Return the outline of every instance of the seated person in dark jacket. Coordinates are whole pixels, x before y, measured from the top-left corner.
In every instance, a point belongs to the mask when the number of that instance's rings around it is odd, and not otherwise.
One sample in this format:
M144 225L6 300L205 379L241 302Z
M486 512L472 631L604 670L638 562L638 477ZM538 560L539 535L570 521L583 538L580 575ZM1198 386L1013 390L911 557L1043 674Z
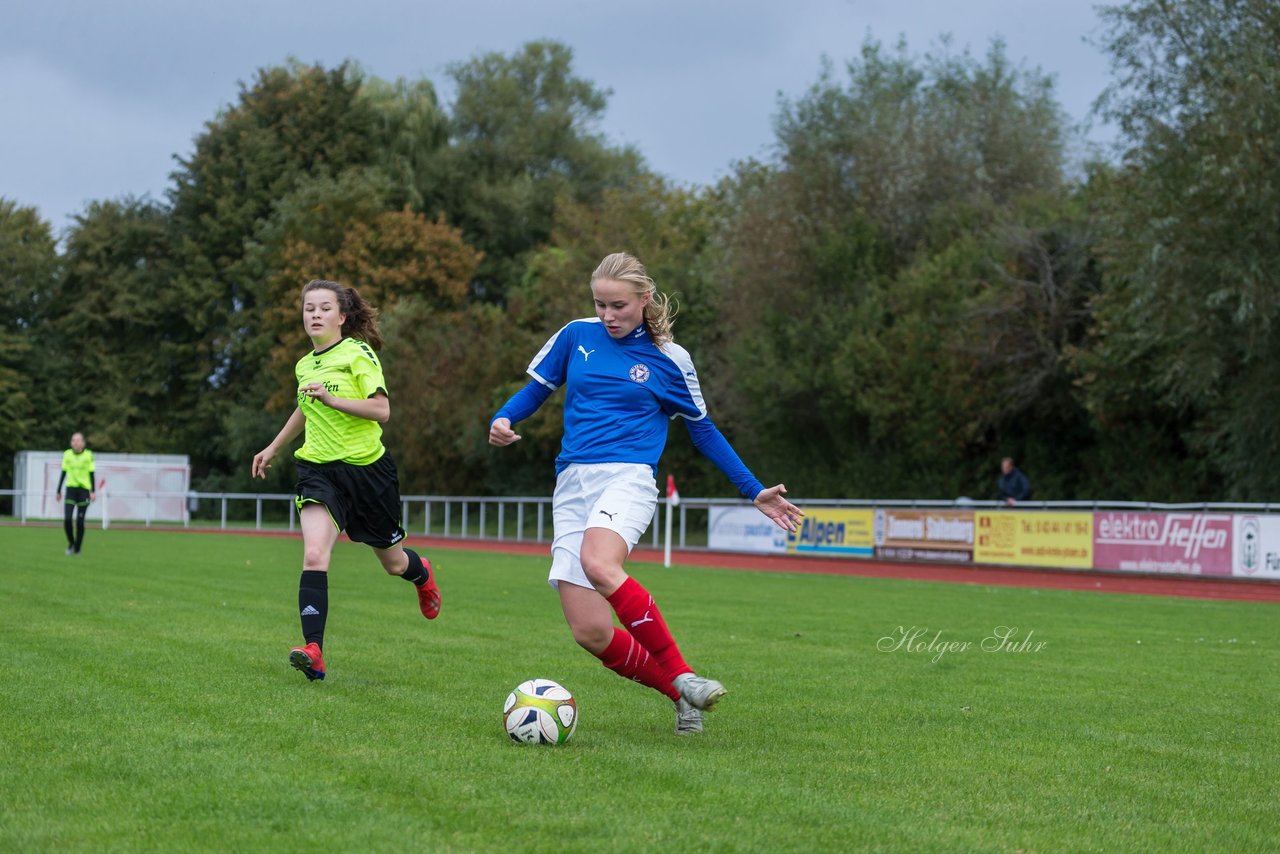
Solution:
M1001 463L1001 475L998 480L998 499L1006 504L1011 506L1020 501L1028 500L1031 495L1031 487L1030 482L1026 475L1016 467L1014 460L1010 457L1005 457Z

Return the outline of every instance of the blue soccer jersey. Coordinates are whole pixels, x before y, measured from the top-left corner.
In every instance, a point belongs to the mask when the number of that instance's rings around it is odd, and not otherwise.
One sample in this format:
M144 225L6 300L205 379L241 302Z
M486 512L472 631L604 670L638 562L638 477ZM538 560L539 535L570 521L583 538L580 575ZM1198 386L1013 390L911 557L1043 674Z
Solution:
M513 424L529 416L557 387L566 386L562 447L556 461L557 474L573 463L644 463L655 469L666 443L668 418L685 417L696 446L723 470L746 497L753 498L762 487L708 418L696 371L687 350L672 342L655 345L643 324L623 339L613 339L597 317L571 321L550 338L529 365L527 372L535 381L507 402L494 417L507 417Z

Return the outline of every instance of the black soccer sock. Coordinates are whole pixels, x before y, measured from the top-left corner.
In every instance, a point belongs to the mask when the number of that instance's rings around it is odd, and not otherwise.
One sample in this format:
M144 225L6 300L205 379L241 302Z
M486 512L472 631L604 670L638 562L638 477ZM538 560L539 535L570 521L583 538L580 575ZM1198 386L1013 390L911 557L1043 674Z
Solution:
M73 526L73 517L75 509L74 505L68 503L64 505L64 530L68 546L74 548L75 544L75 538Z
M85 521L88 507L78 507L76 517L76 532L74 548L77 553L81 550L85 531Z
M426 583L429 579L429 574L426 569L425 565L418 554L411 549L405 548L404 551L409 559L408 567L402 577L416 586L420 586Z
M302 631L306 643L315 643L323 649L323 639L327 615L328 595L328 573L323 571L310 571L304 570L301 574L298 598Z

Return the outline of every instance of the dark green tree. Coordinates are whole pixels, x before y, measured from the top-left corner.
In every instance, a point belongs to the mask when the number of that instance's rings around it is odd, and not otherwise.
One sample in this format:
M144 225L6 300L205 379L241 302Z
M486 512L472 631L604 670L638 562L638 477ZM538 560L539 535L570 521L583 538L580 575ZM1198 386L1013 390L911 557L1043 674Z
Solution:
M369 76L360 91L360 100L370 109L373 118L372 139L377 165L386 178L390 190L389 203L394 210L406 204L419 211L440 212L442 199L440 154L448 143L449 118L440 105L434 86L426 79L411 81L400 79L392 83Z
M605 189L622 186L643 171L639 154L634 149L612 147L597 130L609 94L573 73L571 49L554 41L529 42L511 57L492 52L448 68L457 90L450 117L450 145L441 163L439 206L450 220L462 228L468 242L485 252L485 260L477 274L476 296L498 302L521 280L529 252L550 241L557 198L563 194L579 202L598 201Z
M53 306L53 297L59 271L57 249L50 225L41 219L34 208L20 206L14 201L0 197L0 483L11 482L14 452L26 449L56 447L53 431L44 411L49 380L50 339L44 334L45 324Z
M1060 296L1055 272L1082 264L1077 257L1035 261L1054 230L1053 218L1032 211L1053 208L1067 191L1064 175L1065 121L1045 75L1011 69L999 42L980 61L966 54L916 57L868 41L841 83L830 67L804 97L783 103L777 122L778 158L774 164L744 163L720 189L723 219L715 240L717 307L713 361L728 382L726 425L741 432L744 455L795 482L807 494L988 496L985 455L1011 438L1006 433L1040 397L1049 374L1060 387L1071 383L1053 371L1033 373L1013 404L1005 393L1013 364L1038 365L1070 341L1036 327L1014 336L993 324L1060 323L1064 318L1035 310L1030 294ZM1087 292L1060 303L1079 311Z
M189 296L175 280L168 211L153 201L128 198L119 201L93 202L76 219L66 238L65 273L54 294L59 309L46 326L51 340L61 342L55 373L59 399L50 416L62 434L83 429L96 449L127 452L191 453L209 432L199 418L199 398L205 379L202 360L191 358L201 343L201 333L190 322Z
M1111 55L1116 79L1101 101L1102 110L1122 128L1120 167L1096 170L1092 180L1106 287L1097 304L1097 328L1092 344L1080 359L1092 408L1107 425L1160 424L1176 463L1187 470L1175 497L1265 500L1280 492L1280 425L1271 414L1280 404L1280 242L1280 101L1280 5L1262 0L1141 0L1102 10L1107 30L1102 42Z

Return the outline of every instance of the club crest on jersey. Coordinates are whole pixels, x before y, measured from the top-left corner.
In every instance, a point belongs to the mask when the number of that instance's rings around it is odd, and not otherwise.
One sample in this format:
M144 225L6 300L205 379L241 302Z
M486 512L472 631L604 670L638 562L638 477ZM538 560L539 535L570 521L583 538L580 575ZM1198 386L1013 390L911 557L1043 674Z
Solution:
M649 379L650 371L646 365L638 363L630 367L629 375L632 380L638 383L644 383Z

